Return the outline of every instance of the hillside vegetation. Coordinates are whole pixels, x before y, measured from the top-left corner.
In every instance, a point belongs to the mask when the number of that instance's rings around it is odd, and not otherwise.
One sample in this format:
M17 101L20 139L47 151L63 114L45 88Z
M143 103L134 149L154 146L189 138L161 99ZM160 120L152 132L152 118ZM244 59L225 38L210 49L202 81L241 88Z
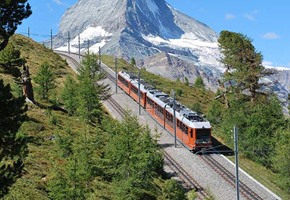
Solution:
M167 199L174 196L184 197L184 192L176 182L163 178L161 155L156 142L148 137L149 130L140 126L134 117L128 115L124 122L118 122L113 120L99 103L100 93L106 90L105 86L98 87L96 95L86 88L91 87L91 71L83 70L81 79L74 73L63 59L42 45L20 35L14 35L11 42L20 52L30 69L37 105L28 104L27 116L20 128L19 135L25 139L28 150L24 160L24 167L21 175L11 187L4 199L61 199L68 197L79 199L123 199L129 195L129 199L135 199L140 195L145 195L149 198ZM230 130L234 124L243 127L239 131L242 145L247 144L250 151L241 151L242 165L249 173L286 200L289 196L289 165L288 161L289 153L289 122L281 117L278 104L274 96L268 104L263 103L268 99L262 99L253 104L246 101L247 97L239 99L235 96L229 96L232 105L229 109L224 107L224 102L220 99L214 100L215 96L221 95L221 90L216 94L200 86L188 86L186 82L170 81L141 69L141 77L156 87L169 94L173 88L176 92L178 101L192 109L206 114L213 125L213 134L232 146ZM54 87L50 89L48 99L43 99L35 80L44 62L54 74ZM19 93L19 88L15 82L15 78L0 68L0 79L3 79L5 84L11 84L13 94L17 97ZM83 108L91 102L82 101L91 94L97 105L88 116ZM137 138L147 141L146 146L153 160L143 160L148 157L139 152L140 142ZM122 69L137 73L137 69L123 60L118 58L118 71ZM138 166L131 165L132 158L148 170L149 178L138 173ZM114 69L114 57L102 55L102 61ZM253 139L261 129L265 133L270 131L269 138L256 140ZM129 142L132 146L136 145L137 150L127 151L126 146L127 138L136 138ZM63 110L53 110L54 106L67 108L68 113ZM124 127L129 127L138 132L131 131L131 136ZM124 141L124 149L114 149ZM95 62L95 58L89 57L86 63ZM155 162L155 166L146 166L147 162ZM149 182L144 185L139 182L144 179ZM250 162L247 158L255 159L257 163ZM276 118L269 122L269 116ZM262 156L256 159L254 154ZM116 165L116 159L121 161ZM133 176L127 177L128 172ZM98 65L95 70L98 74ZM102 75L93 78L102 78ZM122 159L128 156L128 160Z
M233 43L229 42L224 44L230 58L224 62L232 62L228 65L233 68L234 73L225 73L223 79L221 79L228 88L222 88L215 94L196 84L190 87L186 83L182 83L178 81L171 81L149 73L141 68L141 78L145 80L170 95L172 89L176 91L178 100L193 110L201 112L205 114L213 127L212 135L223 143L233 149L233 139L232 130L235 125L238 127L241 165L246 171L266 186L284 199L290 198L290 164L288 161L290 157L288 144L290 140L289 121L283 115L280 103L275 95L270 92L267 94L259 91L259 87L267 87L267 85L260 84L259 79L272 73L264 69L261 64L262 56L255 49L249 41L247 37L242 36ZM234 51L229 50L232 44L233 49L240 48L238 52L253 53L249 57L255 57L256 63L249 59L248 63L239 63L240 60L247 61L241 58L232 59L236 56ZM136 68L120 59L118 59L118 72L122 69L131 72L139 73ZM112 57L108 56L102 56L102 60L114 70L114 61ZM226 81L230 80L239 84L229 85ZM230 33L224 39L231 38ZM239 34L232 34L238 38ZM246 44L239 46L239 42Z
M50 199L146 199L185 199L185 191L177 181L169 179L163 171L163 162L162 155L156 142L150 136L150 131L146 128L139 125L137 119L128 113L123 122L113 120L99 102L107 90L105 85L94 85L95 81L104 78L96 65L95 71L91 74L91 64L95 62L95 58L89 56L82 65L82 69L79 76L76 76L63 59L45 47L23 36L16 35L11 40L15 48L20 50L21 54L25 59L30 69L36 104L26 103L26 115L19 124L18 137L25 143L22 147L23 151L21 158L24 166L19 168L21 173L14 176L7 192L1 190L0 196L7 200ZM47 70L53 74L53 86L47 91L49 96L44 96L35 80L40 78L40 70L49 66ZM16 83L14 83L15 77L1 70L0 79L4 79L5 85L9 84L13 85L13 95L17 97L20 93ZM76 109L67 110L54 108L68 107ZM12 130L12 126L7 128Z

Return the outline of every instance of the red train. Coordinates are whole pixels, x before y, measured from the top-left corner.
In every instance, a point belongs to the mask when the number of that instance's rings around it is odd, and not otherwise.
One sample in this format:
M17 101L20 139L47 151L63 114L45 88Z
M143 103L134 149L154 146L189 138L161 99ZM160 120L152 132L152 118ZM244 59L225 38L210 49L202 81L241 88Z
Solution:
M177 102L175 103L176 121L176 133L177 139L185 145L189 149L193 151L197 151L204 148L208 148L212 146L211 135L211 127L210 123L197 113L192 111L184 106ZM154 89L145 82L141 80L140 83L140 102L141 106L167 130L173 134L174 132L174 126L173 119L174 121L173 99L169 95L162 92L158 90ZM118 73L118 86L124 90L131 97L138 102L139 101L138 90L138 78L133 74L122 71Z

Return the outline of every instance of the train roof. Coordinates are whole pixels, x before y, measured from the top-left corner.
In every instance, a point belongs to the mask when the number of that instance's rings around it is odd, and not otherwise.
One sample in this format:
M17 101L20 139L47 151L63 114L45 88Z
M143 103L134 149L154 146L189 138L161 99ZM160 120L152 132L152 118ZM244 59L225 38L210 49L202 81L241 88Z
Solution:
M138 87L138 76L136 76L136 74L132 72L126 72L122 70L122 71L119 72L119 76L120 75L126 80L129 82L133 83L131 84L134 85L137 89ZM140 91L144 93L145 92L147 92L147 87L148 89L150 85L146 82L144 80L140 79Z
M203 117L198 113L191 110L177 101L175 101L175 106L176 116L179 120L184 122L196 128L211 128L210 123ZM151 98L153 100L160 106L167 110L167 111L173 115L174 110L173 109L174 101L173 103L173 98L171 97L167 94L157 89L148 83L141 79L140 82L140 88L141 92L147 92L147 96ZM138 78L135 73L130 72L120 71L119 74L129 82L131 82L134 86L138 87Z
M198 113L191 110L177 101L175 101L175 106L176 116L179 120L184 122L189 125L196 128L211 128L210 123L203 117ZM173 109L174 101L172 97L171 97L167 94L161 91L154 89L156 90L148 90L147 95L149 97L153 100L160 106L167 110L167 111L173 115L174 110Z

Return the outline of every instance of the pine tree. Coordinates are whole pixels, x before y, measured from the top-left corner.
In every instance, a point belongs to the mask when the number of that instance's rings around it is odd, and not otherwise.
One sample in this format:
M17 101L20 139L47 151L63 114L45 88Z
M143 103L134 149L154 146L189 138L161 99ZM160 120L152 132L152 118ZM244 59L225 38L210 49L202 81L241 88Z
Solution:
M9 187L12 185L21 174L23 167L23 159L26 153L26 146L25 141L22 137L18 136L18 132L21 125L25 118L25 113L27 109L24 105L25 99L21 97L20 98L16 98L12 95L10 85L4 85L2 80L0 80L0 144L0 198L4 196L8 191Z
M97 63L97 56L93 54L89 54L84 57L81 64L80 73L78 77L79 82L78 93L78 104L77 113L82 117L84 121L89 122L95 122L95 118L99 123L102 118L101 106L102 107L100 100L108 98L110 89L109 85L103 84L98 83L105 78L105 74L101 71L100 67Z
M122 123L112 132L113 136L106 147L105 158L109 161L108 165L110 166L111 173L114 178L113 186L115 199L141 199L149 196L153 194L154 188L152 184L154 177L157 177L159 172L162 171L162 164L163 164L161 155L156 144L152 139L150 135L149 130L139 125L138 120L134 117L127 115Z
M203 79L199 76L198 76L195 81L194 86L195 87L203 89L204 88L204 84Z
M81 116L84 121L88 123L93 122L95 122L95 119L99 119L97 120L100 121L102 117L100 116L102 115L101 108L102 107L99 96L93 81L90 75L90 71L87 67L87 69L83 70L79 76L78 79L79 79L78 98L78 105L77 112L79 116Z
M135 66L136 64L135 58L133 57L132 56L130 63L132 66Z
M21 66L24 61L21 57L20 59L20 51L15 49L15 48L12 43L8 43L8 45L1 51L0 52L0 66L4 69L6 73L10 73L11 74L15 77L20 77L20 71L18 67Z
M76 111L78 104L77 100L78 86L77 82L70 76L68 76L65 81L63 90L61 96L64 103L65 108L70 115L72 115L76 113Z
M83 75L84 75L87 73L90 78L94 84L95 86L100 99L103 100L109 98L110 94L110 88L108 84L101 83L100 81L104 80L106 77L106 75L98 64L97 56L94 54L87 54L84 58L81 63L81 68L79 68L80 75L79 77L81 80L82 72L84 72Z
M226 92L234 92L236 96L240 95L244 96L244 94L249 93L250 98L252 102L257 99L257 95L262 93L261 88L266 85L260 81L263 77L265 77L275 73L271 70L265 69L262 64L263 57L261 53L256 50L252 43L251 39L244 35L240 33L236 33L227 31L222 31L218 40L223 56L221 59L221 61L225 66L227 70L224 74L223 79L224 79L222 84L228 85L229 90Z
M23 19L24 19L30 16L32 12L30 6L27 2L27 0L1 0L0 3L0 22L1 20L0 27L0 51L3 50L8 43L10 37L13 35L17 28L17 26L21 24Z
M189 81L187 77L183 78L185 79L185 85L188 86L189 86Z
M276 147L274 152L272 155L272 161L274 170L280 175L282 181L279 183L283 189L284 188L289 194L290 190L290 147L289 143L290 139L290 134L289 121L287 125L288 127L282 131L282 128L276 138Z
M46 62L41 65L39 70L35 78L35 82L38 84L39 84L40 93L42 97L42 99L48 99L49 93L50 90L54 88L54 75L51 69L50 69L51 67Z

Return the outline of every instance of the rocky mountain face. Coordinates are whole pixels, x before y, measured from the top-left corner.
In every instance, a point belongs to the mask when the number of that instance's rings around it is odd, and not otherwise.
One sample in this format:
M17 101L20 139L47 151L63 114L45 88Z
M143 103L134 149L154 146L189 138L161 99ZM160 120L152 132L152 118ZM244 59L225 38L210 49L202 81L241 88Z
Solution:
M78 52L79 44L82 52L88 50L98 53L100 47L103 54L109 54L129 60L134 57L139 67L144 67L149 71L174 80L178 78L181 80L187 77L190 83L194 82L197 76L201 76L209 89L216 90L218 87L217 81L224 70L223 66L218 62L220 55L217 42L218 35L214 31L204 24L178 11L171 6L164 0L80 0L66 11L61 20L59 33L54 38L54 44L56 49L68 51L68 43L70 51ZM287 81L277 83L277 87L282 93L282 97L288 96L289 82ZM285 80L289 78L290 70L286 73L280 71L279 74ZM271 78L276 79L278 75Z

